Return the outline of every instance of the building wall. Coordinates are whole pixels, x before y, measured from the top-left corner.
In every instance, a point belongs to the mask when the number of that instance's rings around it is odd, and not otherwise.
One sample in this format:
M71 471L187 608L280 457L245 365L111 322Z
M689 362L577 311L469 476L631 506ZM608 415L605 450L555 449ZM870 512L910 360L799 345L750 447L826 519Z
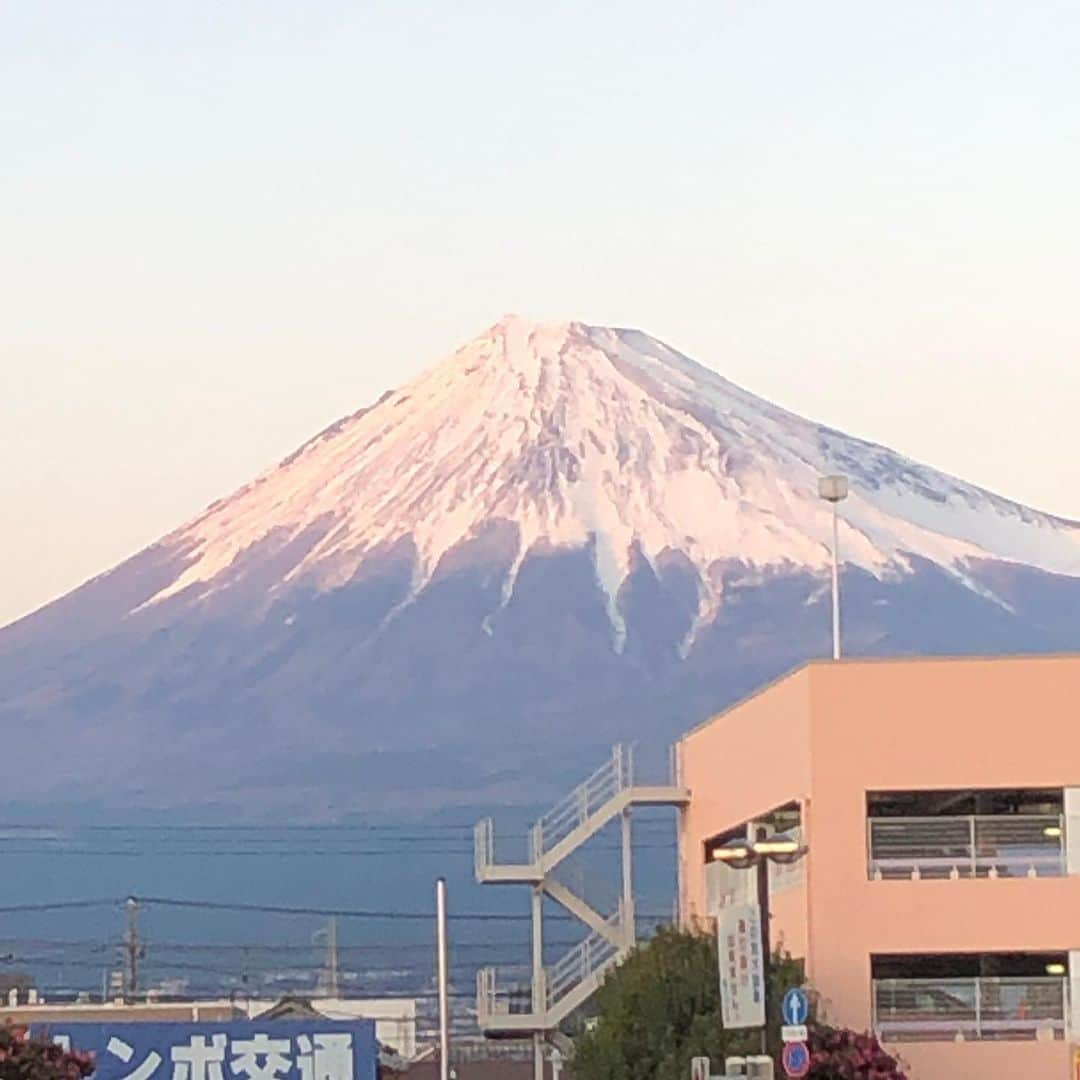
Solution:
M1066 786L1080 785L1080 724L1075 710L1080 699L1080 658L1027 658L1023 659L865 662L814 665L810 668L813 841L809 879L810 977L829 1002L830 1015L845 1023L865 1028L871 1021L870 954L886 952L1064 950L1080 946L1080 878L870 882L867 875L866 791L875 790Z
M135 1004L113 1003L67 1003L22 1005L0 1008L0 1023L8 1022L19 1025L54 1022L117 1023L214 1022L241 1019L245 1015L243 1009L230 1001L210 1000L184 1003L139 1003Z
M1080 878L934 881L868 881L866 792L878 790L1080 786L1080 656L823 662L812 664L687 735L676 747L683 780L692 794L680 828L680 875L684 917L703 914L703 840L793 798L803 799L803 828L808 847L805 888L775 897L774 935L783 934L792 949L803 940L810 982L822 993L828 1020L865 1030L872 1023L870 957L873 953L1015 951L1063 951L1080 948ZM1039 1079L1066 1076L1071 1052L1066 1042L907 1043L897 1048L916 1080L956 1080L1017 1075Z
M914 1080L1073 1080L1072 1063L1072 1048L1068 1042L983 1042L904 1044L890 1048L891 1052L899 1057L907 1067L908 1076Z
M809 730L810 706L808 669L804 669L773 685L767 693L751 699L689 733L675 747L680 782L690 790L690 805L680 813L680 910L684 923L704 919L703 841L734 824L751 819L792 800L807 797L810 785ZM775 925L788 941L805 939L805 902L784 900L789 911L778 910ZM801 890L791 890L787 897L806 896Z
M311 1006L322 1015L335 1020L350 1020L365 1019L375 1021L377 1040L406 1058L412 1058L416 1053L417 1003L415 999L359 999L319 997L310 1000ZM248 1010L253 1019L268 1007L266 1002L251 1002Z

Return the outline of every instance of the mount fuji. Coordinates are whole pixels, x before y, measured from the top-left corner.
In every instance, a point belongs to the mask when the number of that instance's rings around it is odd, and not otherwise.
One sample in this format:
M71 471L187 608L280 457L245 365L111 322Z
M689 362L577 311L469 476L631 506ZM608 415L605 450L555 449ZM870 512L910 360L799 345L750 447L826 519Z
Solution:
M642 332L508 317L408 384L328 428L262 476L134 557L0 633L0 716L6 735L9 797L32 803L108 804L312 815L539 799L557 790L617 738L658 746L760 683L829 648L830 511L815 489L821 473L844 473L852 485L840 517L846 652L855 655L1044 651L1080 649L1080 524L1041 513L767 403Z

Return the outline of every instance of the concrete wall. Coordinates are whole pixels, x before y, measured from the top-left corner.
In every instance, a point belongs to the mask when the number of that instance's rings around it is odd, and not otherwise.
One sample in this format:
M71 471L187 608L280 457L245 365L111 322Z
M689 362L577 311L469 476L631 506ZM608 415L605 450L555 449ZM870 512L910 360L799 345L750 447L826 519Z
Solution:
M809 873L810 977L829 1001L831 1015L856 1027L871 1023L869 955L886 952L1064 950L1080 946L1080 878L937 881L868 881L865 794L869 790L1068 786L1080 784L1080 658L1033 658L1027 659L865 662L814 665L810 668L813 849Z
M680 867L683 911L689 917L703 914L703 839L792 799L803 800L803 828L808 847L805 888L777 896L773 936L783 935L791 948L803 942L810 981L822 993L829 1020L864 1030L871 1025L870 955L890 952L1061 951L1080 948L1080 878L935 881L870 881L867 874L866 792L876 790L1080 786L1080 656L985 659L850 661L813 663L687 735L677 746L682 775L692 794L680 827ZM1036 1079L1066 1076L1070 1057L1066 1043L966 1043L906 1044L899 1049L916 1080L1019 1075Z
M680 813L680 908L684 922L704 919L703 841L734 824L752 819L782 804L810 795L810 674L806 668L773 685L766 693L751 699L689 733L675 746L680 780L691 792L690 805ZM805 939L805 923L802 901L782 904L791 911L777 911L776 927L790 941ZM806 895L793 889L787 896Z
M907 1067L907 1073L911 1080L1073 1080L1072 1063L1072 1047L1066 1042L970 1042L964 1043L901 1044L889 1047L890 1052L899 1057Z

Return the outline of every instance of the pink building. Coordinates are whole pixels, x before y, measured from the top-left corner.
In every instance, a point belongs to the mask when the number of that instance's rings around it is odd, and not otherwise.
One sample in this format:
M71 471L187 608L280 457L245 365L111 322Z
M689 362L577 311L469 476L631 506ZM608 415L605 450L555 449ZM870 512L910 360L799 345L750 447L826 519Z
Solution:
M746 837L748 826L798 832L808 854L795 866L771 868L773 940L805 960L808 982L820 995L827 1021L862 1029L874 1029L905 1062L914 1080L1063 1079L1074 1076L1074 1042L1080 1042L1080 656L885 660L811 663L689 733L676 746L677 769L691 796L680 822L680 903L686 920L710 920L722 905L748 897L754 877L710 857L719 845Z

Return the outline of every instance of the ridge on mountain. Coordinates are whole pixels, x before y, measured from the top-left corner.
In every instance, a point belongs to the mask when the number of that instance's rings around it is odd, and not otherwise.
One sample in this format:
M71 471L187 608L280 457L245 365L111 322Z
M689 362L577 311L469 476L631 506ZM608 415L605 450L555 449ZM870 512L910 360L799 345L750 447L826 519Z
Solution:
M169 537L165 544L189 553L185 572L144 602L151 604L186 591L198 597L213 589L251 546L275 535L283 547L313 528L319 536L297 556L268 595L297 582L329 590L350 581L368 554L410 536L418 553L412 593L422 589L446 554L492 520L512 523L519 539L501 591L505 603L522 562L536 544L577 547L591 544L614 628L621 633L617 594L630 572L632 552L654 564L666 550L684 553L699 576L699 619L711 618L720 599L713 568L734 559L759 570L788 566L821 571L829 562L830 514L816 496L816 477L839 470L852 475L852 496L844 507L841 540L845 559L881 578L909 571L911 556L930 560L965 582L970 561L997 557L1067 574L1080 574L1080 527L1014 503L771 405L640 331L591 327L577 322L546 324L508 315L445 361L320 434L280 464Z
M653 749L762 682L829 648L830 507L817 498L818 476L839 471L851 479L851 496L840 506L847 655L1044 651L1080 649L1080 524L1034 510L772 404L642 332L506 317L407 383L325 429L275 466L137 555L0 633L0 723L7 725L11 798L101 800L164 810L208 803L234 814L268 808L310 818L363 809L528 801L555 793L612 740L637 739Z

